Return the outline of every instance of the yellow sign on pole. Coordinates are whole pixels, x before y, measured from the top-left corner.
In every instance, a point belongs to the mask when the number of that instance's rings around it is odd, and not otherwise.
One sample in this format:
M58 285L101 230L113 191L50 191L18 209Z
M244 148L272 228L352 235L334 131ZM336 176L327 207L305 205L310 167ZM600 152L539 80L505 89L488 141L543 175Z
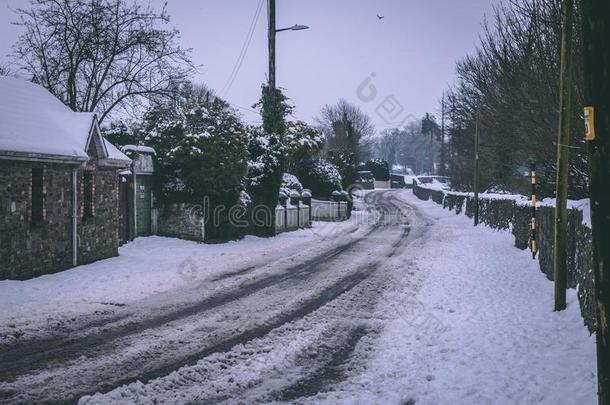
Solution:
M585 130L585 140L590 141L595 140L595 127L594 106L588 106L584 108Z

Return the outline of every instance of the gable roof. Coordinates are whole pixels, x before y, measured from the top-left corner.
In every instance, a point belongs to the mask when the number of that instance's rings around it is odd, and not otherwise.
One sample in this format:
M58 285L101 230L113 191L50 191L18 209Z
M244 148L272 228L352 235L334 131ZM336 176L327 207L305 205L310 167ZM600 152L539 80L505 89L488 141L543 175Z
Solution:
M116 166L127 166L131 160L102 137L95 113L86 112L73 112L58 99L41 86L21 79L9 77L0 77L0 158L73 162L84 162L90 159L87 153L89 142L96 137L103 147L98 153L101 164Z

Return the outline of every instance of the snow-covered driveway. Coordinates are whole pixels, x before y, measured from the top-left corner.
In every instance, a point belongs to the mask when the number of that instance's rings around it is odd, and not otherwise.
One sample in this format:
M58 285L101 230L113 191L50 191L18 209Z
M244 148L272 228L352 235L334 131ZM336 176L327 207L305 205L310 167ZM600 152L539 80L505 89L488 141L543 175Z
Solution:
M415 199L406 191L377 191L367 194L365 205L377 210L357 213L353 221L340 224L318 224L315 228L268 239L247 238L240 242L211 246L160 238L141 239L121 249L121 257L26 282L0 282L2 317L0 359L0 402L163 403L307 402L346 403L589 403L595 399L594 342L583 327L573 295L567 311L556 315L551 308L552 286L537 269L528 254L511 247L509 235L480 227L474 230L467 219Z

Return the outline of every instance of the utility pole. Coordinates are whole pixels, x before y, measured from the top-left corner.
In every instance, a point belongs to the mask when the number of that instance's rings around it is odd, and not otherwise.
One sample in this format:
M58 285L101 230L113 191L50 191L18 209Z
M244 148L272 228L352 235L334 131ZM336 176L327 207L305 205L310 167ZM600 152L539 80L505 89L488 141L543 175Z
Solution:
M555 311L560 311L566 309L567 267L567 249L566 245L567 223L568 216L567 211L568 175L570 131L570 115L572 80L572 36L573 14L573 0L564 0L563 8L561 48L560 83L559 88L560 98L557 149L556 203L555 216L554 249L554 276L555 298Z
M268 66L268 86L271 97L273 97L275 90L276 85L275 72L275 59L276 27L276 23L275 0L268 0Z
M479 222L479 190L480 184L479 159L479 138L480 116L480 107L477 107L475 125L475 142L474 149L475 147L474 156L474 220L474 226L477 226Z
M267 108L263 117L263 125L265 129L271 133L277 133L282 134L280 128L283 117L279 116L278 96L276 88L276 33L284 31L297 31L309 29L309 26L297 24L289 27L278 29L276 27L276 0L267 0L268 12L268 76L267 89L269 98Z
M597 346L598 401L600 405L610 405L610 336L608 315L610 311L610 240L610 194L606 191L610 182L610 62L610 2L606 0L582 0L582 17L585 91L587 139L589 151L590 175L590 200L592 227L593 255L593 267L597 316L596 338Z
M445 168L446 162L445 163L446 158L445 153L445 102L444 91L442 95L441 106L441 139L440 162L440 166L439 175L444 176L446 172Z
M268 75L267 92L269 104L267 106L270 111L266 111L263 117L265 130L272 132L276 132L278 124L274 122L277 118L276 112L278 107L276 97L276 57L275 53L276 43L276 23L275 0L267 0L268 12Z

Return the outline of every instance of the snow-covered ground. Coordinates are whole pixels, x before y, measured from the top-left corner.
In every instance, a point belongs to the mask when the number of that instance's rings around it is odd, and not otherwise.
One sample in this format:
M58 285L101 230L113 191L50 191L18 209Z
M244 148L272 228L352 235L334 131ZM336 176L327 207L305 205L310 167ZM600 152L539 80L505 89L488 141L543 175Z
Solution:
M356 213L354 221L339 223L315 223L313 228L280 234L274 238L263 238L248 236L239 241L211 245L171 238L153 236L137 239L119 249L119 256L25 281L11 280L0 280L0 344L14 342L16 336L22 339L40 334L42 328L58 324L64 326L83 315L95 313L106 313L110 310L123 307L140 300L166 292L178 291L194 285L217 287L213 282L228 273L261 266L265 263L301 252L304 256L311 250L316 250L322 243L331 245L338 234L345 240L361 237L366 220L361 213Z
M470 220L413 197L410 191L376 191L367 193L368 205L383 207L381 217L399 208L405 211L389 223L374 222L362 210L351 223L327 224L269 239L252 238L223 245L206 245L164 238L139 239L122 249L120 257L29 281L0 281L0 307L10 310L1 314L6 371L0 372L0 398L12 398L12 402L26 402L71 392L70 400L99 391L81 398L81 403L198 403L237 402L477 404L592 404L596 402L595 346L581 320L575 292L570 290L567 311L553 313L553 287L527 252L514 249L510 233L472 226ZM32 348L42 354L31 355L28 346L17 346L22 339L32 339ZM61 329L54 328L52 320L64 322Z
M311 402L455 404L597 404L595 340L583 325L575 290L568 290L568 309L562 312L553 312L553 284L540 272L538 264L528 252L513 248L513 237L507 231L495 231L482 226L474 228L470 219L442 209L433 201L422 201L404 192L400 197L434 218L434 224L426 237L414 243L404 258L403 267L416 269L421 278L417 294L413 296L412 281L409 277L399 279L395 289L383 300L377 311L398 315L388 322L376 343L367 371L348 381L332 393L317 395Z

